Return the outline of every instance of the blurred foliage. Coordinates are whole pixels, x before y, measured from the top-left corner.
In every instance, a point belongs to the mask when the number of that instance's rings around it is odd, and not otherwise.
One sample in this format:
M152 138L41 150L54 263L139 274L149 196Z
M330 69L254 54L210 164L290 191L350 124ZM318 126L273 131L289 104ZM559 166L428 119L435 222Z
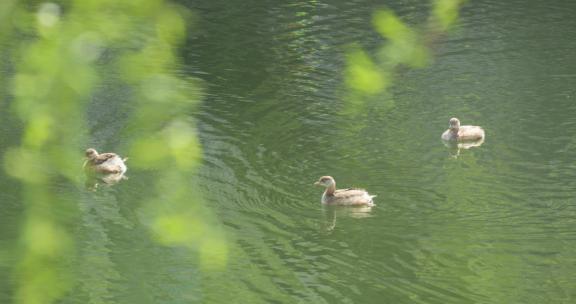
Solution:
M435 0L433 3L433 9L431 19L432 27L436 26L440 27L436 30L445 31L449 30L457 21L459 14L459 10L462 5L465 4L466 0Z
M346 73L347 73L346 77L347 85L352 89L367 94L375 94L381 92L386 87L387 87L390 75L386 71L379 68L367 53L355 45L352 49L347 52L347 61L349 65Z
M10 148L4 156L4 168L9 175L21 181L25 213L21 231L19 261L15 272L16 300L20 303L56 303L75 283L65 266L73 260L78 244L74 244L69 224L77 220L77 197L55 190L54 183L64 181L80 187L81 154L88 140L86 109L98 86L108 73L119 75L120 81L131 88L133 111L126 127L131 130L131 140L125 143L131 169L154 170L157 181L153 194L143 206L152 234L160 243L198 250L202 265L210 268L223 266L227 260L226 243L200 196L190 185L191 177L201 157L201 149L193 122L188 118L190 111L200 99L200 88L194 79L182 77L172 72L178 62L177 46L186 37L187 21L194 16L185 9L162 0L70 0L51 2L25 1L1 1L0 6L0 43L5 46L2 51L14 72L9 86L12 93L11 110L23 124L20 146Z
M386 10L376 12L373 21L375 28L380 35L388 41L380 50L379 57L381 63L391 68L397 65L404 65L415 68L423 67L427 65L429 61L428 56L428 51L422 42L423 41L416 31L403 22L391 11Z
M345 76L345 81L350 92L347 110L357 112L371 97L384 93L393 83L394 71L403 66L410 68L422 68L428 66L432 61L431 44L452 27L457 22L460 7L464 4L466 0L434 0L430 18L423 28L412 26L401 20L393 11L386 9L376 11L373 18L373 24L375 29L385 40L373 56L355 44L347 50L347 68Z

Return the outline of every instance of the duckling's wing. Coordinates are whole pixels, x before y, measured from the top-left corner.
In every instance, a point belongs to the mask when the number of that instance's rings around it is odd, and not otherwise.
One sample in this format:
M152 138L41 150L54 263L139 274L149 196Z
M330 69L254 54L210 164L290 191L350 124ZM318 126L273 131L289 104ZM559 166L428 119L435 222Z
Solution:
M461 126L460 128L459 135L459 139L462 140L478 140L484 138L485 134L485 133L484 129L478 126L471 126L465 125L467 126Z
M483 132L483 128L479 126L465 125L461 126L460 125L460 130L467 131L478 131L482 130Z
M343 204L348 205L373 205L372 199L374 196L369 194L366 190L362 189L354 188L349 188L347 189L343 189L335 191L335 199Z
M341 191L354 191L352 190L366 191L365 189L361 188L349 187L351 188L341 189L337 189L336 192Z
M366 190L358 188L350 188L346 189L339 189L335 191L335 195L342 197L348 197L362 195L366 193Z

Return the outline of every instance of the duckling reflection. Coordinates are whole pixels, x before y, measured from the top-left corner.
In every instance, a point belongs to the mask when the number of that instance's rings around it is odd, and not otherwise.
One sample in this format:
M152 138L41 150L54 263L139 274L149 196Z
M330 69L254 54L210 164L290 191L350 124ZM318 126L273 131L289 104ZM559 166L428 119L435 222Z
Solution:
M86 188L93 191L97 190L100 184L108 186L112 186L119 183L123 180L127 180L129 178L123 173L112 173L110 174L87 174L87 178L85 184Z
M460 143L452 141L443 141L444 145L448 148L450 155L455 158L459 156L461 150L466 150L474 147L478 147L482 145L484 142L484 138L482 138L476 141L462 142L460 142Z
M324 218L323 229L328 232L330 232L334 230L336 226L338 217L345 217L358 219L367 218L372 216L371 212L374 205L345 206L329 205L323 204L322 210Z

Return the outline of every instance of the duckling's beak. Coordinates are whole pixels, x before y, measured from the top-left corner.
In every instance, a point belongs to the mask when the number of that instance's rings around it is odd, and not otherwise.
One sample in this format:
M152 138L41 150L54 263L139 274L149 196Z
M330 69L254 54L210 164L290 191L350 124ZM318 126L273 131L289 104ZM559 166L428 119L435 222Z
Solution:
M321 184L317 181L313 184L316 186L320 185Z

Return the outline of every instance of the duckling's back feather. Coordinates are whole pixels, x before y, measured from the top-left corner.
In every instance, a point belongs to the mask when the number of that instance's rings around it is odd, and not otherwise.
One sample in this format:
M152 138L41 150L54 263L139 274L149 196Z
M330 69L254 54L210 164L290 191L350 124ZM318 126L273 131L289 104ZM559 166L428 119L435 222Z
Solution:
M113 153L103 153L101 154L100 154L93 159L93 164L98 165L107 162L107 161L116 157L120 157L117 154Z

